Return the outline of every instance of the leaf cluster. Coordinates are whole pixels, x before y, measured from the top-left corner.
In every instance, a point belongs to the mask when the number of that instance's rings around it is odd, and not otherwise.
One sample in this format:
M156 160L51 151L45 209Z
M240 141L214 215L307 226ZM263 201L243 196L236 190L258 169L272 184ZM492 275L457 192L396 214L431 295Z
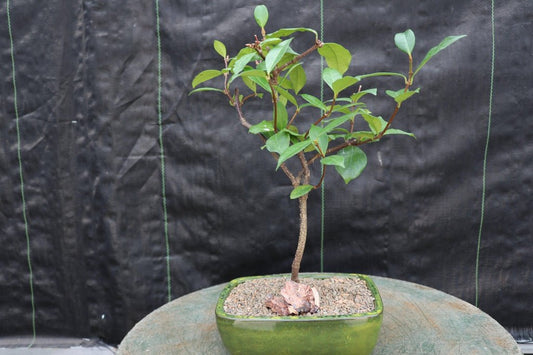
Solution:
M411 29L393 36L398 49L407 54L406 72L380 72L358 75L347 75L352 59L350 51L338 43L321 43L315 30L308 28L282 28L267 34L265 28L268 22L268 10L263 4L255 8L254 17L261 30L261 40L256 36L252 43L247 44L232 57L228 55L226 47L221 41L215 40L213 44L215 50L223 59L221 68L205 70L196 75L192 82L193 92L214 91L226 95L230 104L236 108L241 122L250 132L263 138L264 146L277 160L276 170L281 167L290 179L294 188L289 197L296 198L304 196L323 182L323 174L318 184L311 184L308 179L309 167L316 159L322 164L324 173L327 166L332 166L346 183L358 177L367 165L366 155L358 146L379 141L384 135L404 135L415 137L412 133L392 128L392 123L402 104L421 90L412 88L416 74L424 67L433 56L464 36L449 36L430 50L413 71L413 52L415 45L415 35ZM361 81L372 77L390 77L402 78L400 88L384 91L392 103L392 114L386 119L370 111L364 100L367 95L377 96L377 88L362 89ZM323 57L327 66L322 72L322 79L329 89L325 100L304 92L308 76L302 60L313 53ZM242 108L249 99L268 97L272 103L272 116L253 124L246 119ZM296 32L306 32L314 35L314 41L305 52L297 53L292 46ZM284 163L297 156L303 169L297 174L290 172ZM197 87L198 85L218 77L224 77L220 87ZM233 87L237 80L242 82L249 92L244 95ZM356 130L361 124L355 122L361 122L365 129Z

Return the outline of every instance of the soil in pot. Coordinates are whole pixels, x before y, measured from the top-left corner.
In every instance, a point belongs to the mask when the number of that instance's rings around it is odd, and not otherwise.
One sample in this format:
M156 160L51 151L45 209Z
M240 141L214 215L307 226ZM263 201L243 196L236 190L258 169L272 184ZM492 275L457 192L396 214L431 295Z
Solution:
M365 313L375 311L375 300L363 279L335 276L327 278L320 279L310 278L301 278L300 282L318 290L318 303L319 307L317 312L300 314L317 316L326 315L344 315ZM252 279L240 284L232 290L224 304L225 313L241 316L276 316L274 312L266 306L268 300L277 295L290 278L278 277Z

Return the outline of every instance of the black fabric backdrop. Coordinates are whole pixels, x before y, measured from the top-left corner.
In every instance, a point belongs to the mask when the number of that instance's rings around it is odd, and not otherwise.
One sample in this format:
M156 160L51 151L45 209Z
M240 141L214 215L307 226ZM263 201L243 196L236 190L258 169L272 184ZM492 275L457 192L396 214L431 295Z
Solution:
M10 2L20 126L21 150L35 297L37 335L95 336L116 344L138 320L167 301L166 253L163 212L157 99L158 87L158 61L155 5L154 1L20 0ZM481 211L483 160L488 127L491 68L491 1L470 0L324 1L324 39L344 44L355 54L349 74L403 69L404 55L395 49L392 35L411 27L417 36L415 61L447 35L469 35L433 59L419 76L422 93L405 104L395 126L416 133L417 140L401 137L388 138L378 145L364 147L370 162L360 178L347 186L331 173L325 184L325 271L360 272L418 282L475 302L475 262ZM214 39L223 40L232 54L259 31L251 15L256 4L240 0L159 1L162 55L162 113L172 298L239 276L289 271L297 235L297 204L287 198L290 185L267 152L258 150L260 142L239 125L236 115L220 94L189 95L191 80L199 71L221 65L211 45ZM487 160L486 197L479 266L479 306L507 328L530 335L533 317L532 192L533 3L526 1L507 1L495 3L495 68L491 133ZM0 12L1 83L0 128L0 289L0 335L32 334L30 277L21 199L11 56L5 3ZM320 28L320 1L265 1L271 13L268 29L302 26ZM320 263L320 193L314 193L310 200L310 235L301 271L318 271ZM318 94L318 81L312 77L305 92ZM318 67L317 58L307 63Z

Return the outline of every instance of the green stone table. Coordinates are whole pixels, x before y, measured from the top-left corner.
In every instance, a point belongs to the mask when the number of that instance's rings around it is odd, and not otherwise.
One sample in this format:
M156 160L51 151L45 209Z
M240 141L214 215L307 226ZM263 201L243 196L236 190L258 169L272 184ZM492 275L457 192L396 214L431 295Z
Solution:
M379 339L373 354L484 354L522 354L517 344L509 333L492 318L477 308L459 299L440 291L413 283L380 277L372 277L380 291L384 305L384 319ZM228 354L224 348L216 328L214 312L216 300L224 285L216 285L184 296L164 305L147 316L134 326L121 343L118 350L118 355L141 354Z

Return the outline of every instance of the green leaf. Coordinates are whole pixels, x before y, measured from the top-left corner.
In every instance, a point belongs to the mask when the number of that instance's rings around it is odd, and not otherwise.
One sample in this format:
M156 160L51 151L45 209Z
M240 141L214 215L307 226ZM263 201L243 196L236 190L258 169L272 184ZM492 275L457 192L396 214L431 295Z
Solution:
M396 91L390 90L386 90L386 94L394 99L406 91L403 89L401 89Z
M352 101L352 103L344 105L334 105L332 112L340 112L346 114L348 114L352 112L351 108L358 106L362 106L364 104L360 103L353 103ZM337 102L341 102L340 100ZM326 122L329 120L325 120Z
M243 56L251 53L255 53L257 52L253 49L249 47L245 47L241 49L240 49L238 53L235 57L231 58L230 63L229 61L228 67L230 70L232 69L236 61L243 57Z
M323 43L322 47L318 48L318 53L326 60L328 67L337 70L341 74L345 73L349 67L352 57L349 51L341 45L336 43Z
M273 152L280 154L288 148L290 143L290 137L288 132L284 131L279 131L268 139L266 142L266 147L268 151Z
M266 76L266 75L263 71L254 69L253 68L249 66L245 66L245 67L240 73L234 74L233 74L228 82L228 86L236 79L240 77L251 76Z
M375 72L377 73L373 73L361 75L356 76L356 77L358 80L362 80L366 78L372 77L387 76L398 76L403 78L406 83L407 81L407 80L406 76L400 73L390 72Z
M283 63L287 62L291 60L295 57L299 55L299 53L295 51L290 47L289 48L284 58L283 58L284 60L279 63ZM287 70L287 68L284 69Z
M342 98L338 98L337 97L336 102L350 102L351 104L352 100L349 100L351 99L344 97L340 97ZM333 100L331 99L325 101L326 103L333 102Z
M324 111L328 110L327 109L326 105L319 99L309 94L301 94L300 96L312 106L320 109Z
M292 157L302 151L310 145L311 145L311 143L310 139L308 139L301 142L296 143L290 146L281 154L280 155L277 165L276 170L288 159Z
M287 78L285 77L281 79L278 84L278 87L280 87L287 90L292 90L293 86L292 87L292 82Z
M333 83L338 80L342 78L342 76L338 70L331 68L325 68L323 71L322 78L327 85L333 90Z
M235 61L235 62L232 69L233 73L237 75L241 73L249 62L255 59L256 59L257 54L255 53L249 53L244 55Z
M429 50L425 57L414 72L413 77L417 74L420 69L435 55L439 52L446 48L458 40L464 37L466 37L466 35L460 35L458 36L451 36L447 37L438 45Z
M289 73L292 84L293 91L294 91L296 95L305 85L306 81L306 75L304 70L302 66L301 65L297 65Z
M344 158L344 167L338 166L335 167L336 170L343 179L346 184L360 175L365 168L367 164L367 159L366 155L359 147L350 146L343 149L336 154Z
M224 58L226 58L227 53L225 45L221 42L215 39L213 45L216 52Z
M377 89L373 88L374 89L369 89L358 92L350 96L350 97L353 102L357 102L360 98L367 94L371 94L375 96L377 95Z
M288 114L285 106L282 102L278 101L277 104L277 128L278 130L282 130L287 126L288 122Z
M294 199L298 198L307 194L312 190L315 188L311 185L301 185L293 189L293 190L290 195L290 199Z
M399 49L407 54L411 57L415 44L415 37L414 32L410 29L409 29L404 32L395 34L394 39L396 45Z
M255 82L254 82L249 78L243 75L242 80L244 83L252 92L257 93L257 86Z
M403 130L389 128L385 133L385 135L406 135L416 139L415 135L413 133L402 131Z
M309 32L314 33L316 38L318 38L318 33L314 30L313 29L300 27L301 28L283 28L276 31L267 35L267 38L285 37L290 35L296 32Z
M285 98L295 106L298 107L298 104L294 96L287 91L278 86L274 89L280 94L280 96Z
M418 87L417 89L413 91L409 90L406 91L403 89L396 91L386 90L386 94L393 98L397 103L399 105L406 100L412 96L417 93L419 93L420 89Z
M345 137L346 140L351 139L356 139L360 141L366 141L374 139L375 135L373 132L367 131L356 131L358 132L354 132L347 135Z
M262 28L264 28L268 20L269 15L267 7L264 5L259 5L255 7L254 12L254 17L258 25Z
M344 123L353 119L355 114L355 113L356 112L352 113L341 116L329 121L329 122L324 128L325 132L328 133L332 131L336 128Z
M311 125L309 132L309 137L318 152L321 156L325 156L328 147L329 139L327 132L324 128L315 125Z
M205 70L196 75L192 82L192 87L194 88L201 83L219 76L223 74L222 71L218 70Z
M293 38L286 40L277 45L269 51L265 58L265 62L267 73L269 73L273 70L283 57L289 48L290 43Z
M353 85L359 81L356 77L347 76L342 78L335 81L332 86L333 92L334 90L334 95L337 96L340 92Z
M379 134L385 127L387 123L388 122L384 121L382 117L379 117L375 116L365 113L362 114L362 115L364 119L368 124L371 130L374 134Z
M249 129L249 133L254 134L273 132L274 132L273 123L272 121L263 121L259 123L250 127Z
M265 72L266 75L266 68L264 60L260 60L258 64L256 61L257 65L256 63L256 69L260 70Z
M189 96L190 95L194 93L205 91L213 91L220 92L224 94L225 92L223 90L215 88L209 87L204 87L196 89L195 89L189 92Z
M272 47L280 43L282 40L281 38L273 37L274 38L269 38L264 40L261 42L261 46L262 48L269 47L269 46Z
M266 77L252 76L247 77L250 79L258 85L262 87L266 92L271 93L271 89L267 80Z
M321 164L326 165L331 165L338 166L343 168L345 167L344 160L345 159L344 156L340 155L333 155L321 159Z
M266 75L264 71L255 69L248 69L243 71L238 75L241 76L250 76L265 77L266 79Z
M304 135L299 133L297 127L293 125L291 125L284 129L286 132L290 134L293 138L297 138L304 137ZM301 141L301 139L297 140L295 142Z

